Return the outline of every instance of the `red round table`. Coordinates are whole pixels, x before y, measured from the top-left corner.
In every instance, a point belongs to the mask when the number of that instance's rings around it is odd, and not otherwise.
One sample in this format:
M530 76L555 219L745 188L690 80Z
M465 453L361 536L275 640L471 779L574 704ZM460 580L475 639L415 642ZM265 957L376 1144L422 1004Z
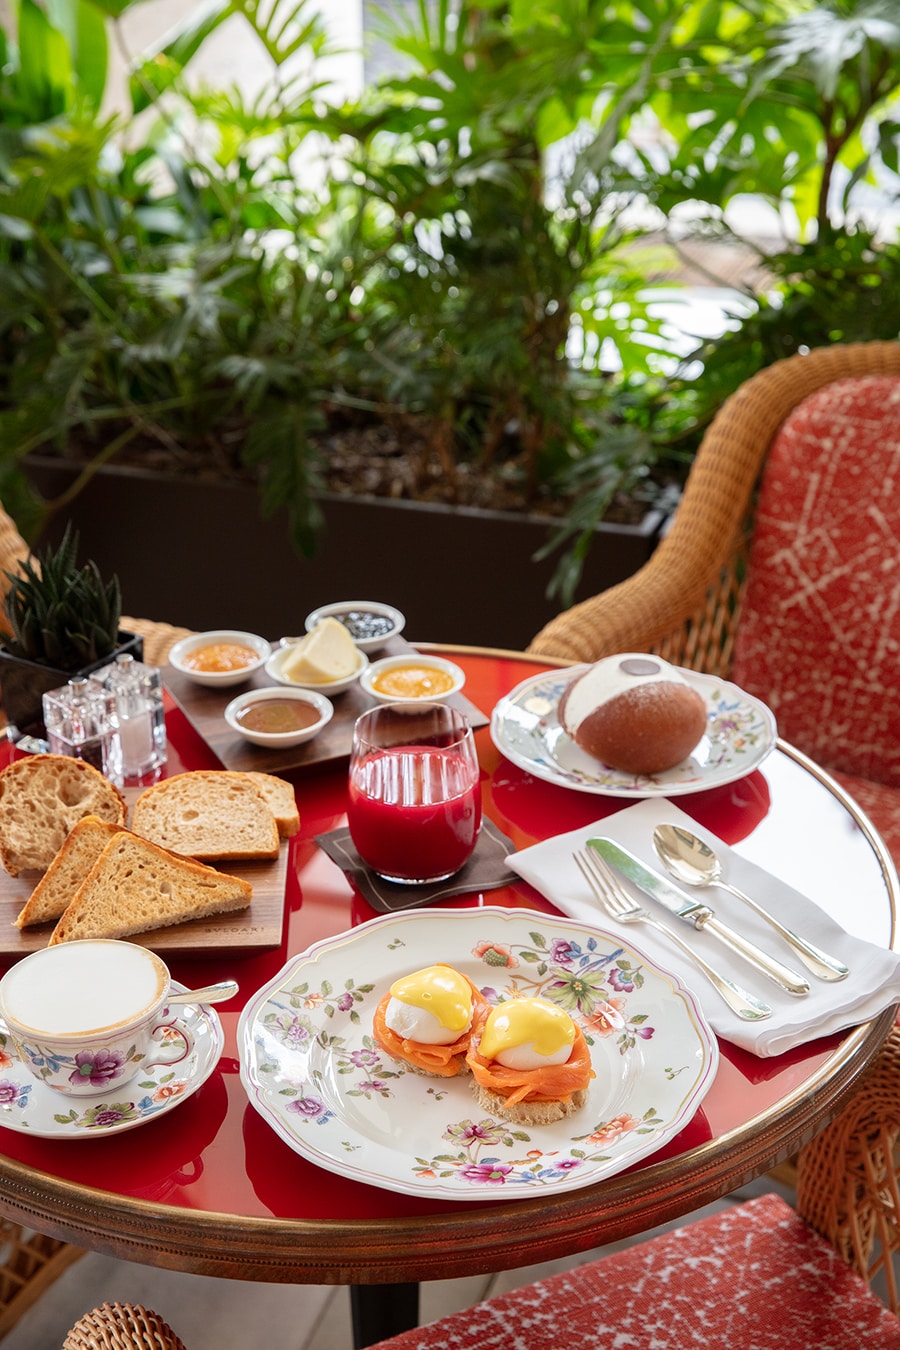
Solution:
M218 1009L226 1034L225 1052L211 1078L174 1112L137 1130L92 1140L49 1140L1 1129L0 1214L25 1226L100 1252L194 1273L262 1281L394 1285L533 1264L623 1238L692 1211L787 1159L837 1112L844 1098L855 1089L894 1019L890 1010L868 1024L767 1060L722 1042L719 1073L694 1119L665 1147L628 1171L566 1193L504 1202L440 1202L370 1186L321 1169L294 1152L249 1104L239 1077L235 1030L242 1005L294 955L319 940L368 920L374 912L313 840L344 823L346 766L295 778L302 830L291 840L282 946L258 955L170 962L174 977L191 987L233 975L241 984L238 999ZM817 897L848 929L887 946L895 942L897 877L883 846L838 787L806 759L781 743L757 771L733 784L678 798L678 806L745 855ZM486 727L478 732L485 811L519 848L620 810L631 803L540 782L499 755ZM466 696L485 713L518 682L549 667L516 654L459 649L451 653L467 672ZM170 772L219 765L177 708L169 712ZM505 905L554 912L536 891L524 882L450 902L454 905Z

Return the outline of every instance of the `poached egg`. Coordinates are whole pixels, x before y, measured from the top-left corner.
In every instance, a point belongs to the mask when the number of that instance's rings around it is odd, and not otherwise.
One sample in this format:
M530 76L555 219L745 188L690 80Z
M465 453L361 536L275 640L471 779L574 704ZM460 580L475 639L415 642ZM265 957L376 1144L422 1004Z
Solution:
M542 998L519 998L493 1007L485 1021L478 1050L483 1057L515 1070L527 1070L566 1063L570 1057L575 1039L575 1026L570 1016L558 1006Z
M390 986L390 996L384 1015L385 1024L400 1037L429 1045L447 1045L455 1043L470 1027L473 1014L471 987L466 979L451 967L437 964L402 977Z

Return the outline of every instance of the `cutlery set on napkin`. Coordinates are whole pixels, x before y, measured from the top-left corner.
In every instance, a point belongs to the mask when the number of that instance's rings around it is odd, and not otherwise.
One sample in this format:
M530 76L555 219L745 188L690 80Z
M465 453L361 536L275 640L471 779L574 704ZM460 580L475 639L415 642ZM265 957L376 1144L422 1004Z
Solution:
M647 799L615 815L511 854L507 864L565 915L622 934L624 944L633 945L680 978L696 994L713 1029L724 1038L760 1056L774 1056L816 1038L862 1023L900 1000L900 955L849 934L811 899L732 850L668 800ZM610 886L620 893L620 911L631 900L653 920L633 933L602 904L592 869L583 863L598 859ZM708 884L689 886L673 879L666 868L684 868L678 875L688 877L696 859L707 865ZM700 969L696 958L748 999L743 1014L740 999L724 994ZM697 836L688 863L667 851L666 843ZM713 853L721 861L721 876L715 872Z

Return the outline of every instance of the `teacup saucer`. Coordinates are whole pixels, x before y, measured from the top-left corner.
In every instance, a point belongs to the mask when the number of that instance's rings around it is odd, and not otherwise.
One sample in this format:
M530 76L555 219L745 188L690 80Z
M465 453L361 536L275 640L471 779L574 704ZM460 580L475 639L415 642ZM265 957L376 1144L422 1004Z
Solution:
M224 1036L218 1016L210 1006L184 1005L172 1020L191 1031L194 1043L191 1053L177 1065L160 1064L143 1071L123 1087L89 1096L69 1096L38 1082L17 1058L0 1050L0 1126L38 1137L58 1139L95 1137L131 1129L174 1109L204 1083L219 1061L224 1045ZM185 986L172 981L173 990L183 991Z

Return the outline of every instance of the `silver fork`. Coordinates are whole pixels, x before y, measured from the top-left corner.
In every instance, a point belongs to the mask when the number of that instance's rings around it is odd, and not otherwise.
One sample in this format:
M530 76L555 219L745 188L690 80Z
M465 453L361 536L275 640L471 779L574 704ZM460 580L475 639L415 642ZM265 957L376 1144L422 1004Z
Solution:
M575 851L573 857L600 905L610 917L622 923L644 923L658 930L696 964L724 1000L741 1019L747 1021L759 1021L772 1016L772 1008L716 971L677 934L639 905L622 887L603 859L590 852Z

